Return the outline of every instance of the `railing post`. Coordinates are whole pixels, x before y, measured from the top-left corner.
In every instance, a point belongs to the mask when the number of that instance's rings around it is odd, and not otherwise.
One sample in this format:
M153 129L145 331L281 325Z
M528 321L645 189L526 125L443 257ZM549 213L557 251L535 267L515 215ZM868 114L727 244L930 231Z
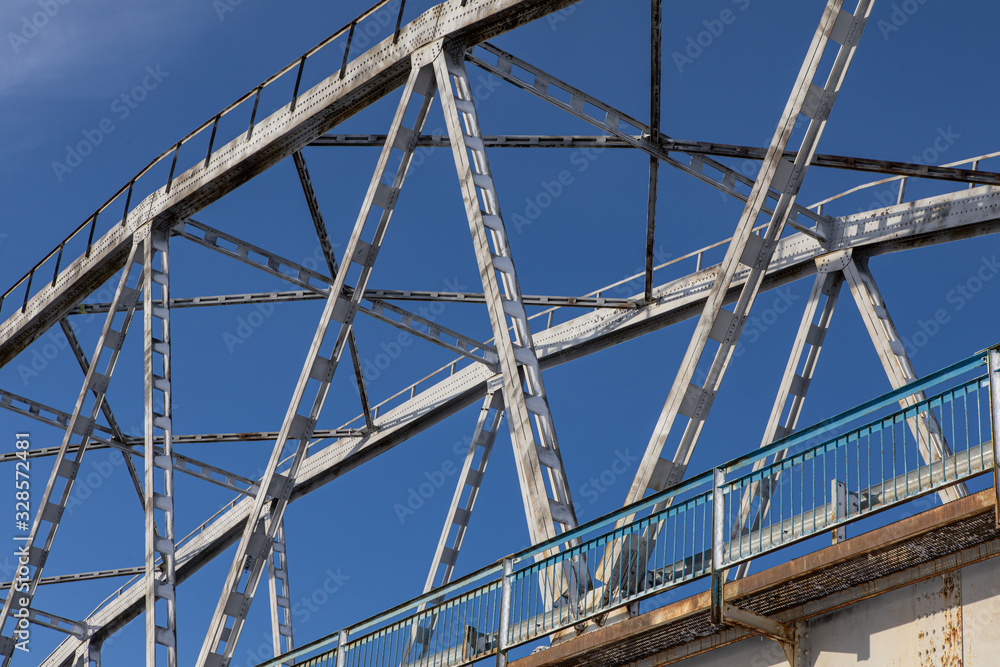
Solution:
M165 193L169 195L177 162L181 142L178 142L173 149L173 157L167 181Z
M296 104L299 89L306 59L304 54L300 59L299 66L298 68L290 106L290 112L294 112Z
M251 138L260 97L262 91L263 85L258 85L256 91L251 115L248 128L245 139L246 142Z
M393 44L397 43L399 36L402 17L405 5L405 0L400 1L400 5L397 16L393 39Z
M507 663L506 654L510 628L511 596L513 561L511 557L504 557L501 583L500 616L498 627L497 648L497 667L505 667Z
M348 634L348 630L345 629L340 631L338 639L337 650L336 667L345 667L346 665Z
M724 498L723 487L725 483L725 472L717 467L713 472L712 531L712 559L711 582L711 623L716 624L722 624L723 594L723 588L725 572L723 564L723 554L725 526Z
M1000 434L1000 349L995 347L988 350L988 358L991 430L991 440L993 463L995 518L997 527L1000 527L1000 466L998 466L998 457Z

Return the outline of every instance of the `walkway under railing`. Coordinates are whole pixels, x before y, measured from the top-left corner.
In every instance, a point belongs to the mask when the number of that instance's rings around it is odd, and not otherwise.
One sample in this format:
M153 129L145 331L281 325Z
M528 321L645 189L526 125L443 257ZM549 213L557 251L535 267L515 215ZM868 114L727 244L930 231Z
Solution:
M721 604L721 586L728 568L866 518L875 513L994 471L992 479L976 480L999 490L994 444L1000 424L1000 347L994 347L652 496L590 522L549 541L508 556L497 563L383 613L262 664L343 667L425 665L458 667L522 646L697 579L711 577L713 596ZM928 463L920 454L936 448L940 452ZM757 461L772 461L753 470Z

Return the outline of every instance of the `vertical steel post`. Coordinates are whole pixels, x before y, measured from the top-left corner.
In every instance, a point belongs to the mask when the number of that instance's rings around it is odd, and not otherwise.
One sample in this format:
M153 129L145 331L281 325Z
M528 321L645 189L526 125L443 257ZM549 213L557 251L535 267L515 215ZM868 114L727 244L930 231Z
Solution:
M988 360L990 397L991 431L994 486L994 496L996 525L1000 528L1000 464L998 464L998 451L1000 451L1000 415L1000 348L993 347L988 352Z
M168 231L150 231L145 244L143 268L144 298L144 314L145 480L146 667L156 667L165 663L158 659L158 645L166 647L166 666L177 666L177 647L175 586L174 501L172 430L172 402ZM163 441L161 453L157 451L156 442L161 437ZM155 267L159 256L159 268Z
M624 504L636 502L650 492L657 492L674 485L682 479L751 309L759 291L777 243L786 224L836 98L840 91L872 7L873 0L860 0L854 14L842 8L843 0L829 0L747 202L672 386ZM754 232L772 186L782 193L762 236ZM800 115L809 121L793 163L783 156ZM687 420L673 459L661 459L661 453L678 419ZM833 42L840 45L825 84L815 83L821 75L819 65L827 46ZM737 274L745 275L733 311L722 307L732 286L737 284ZM713 358L703 386L694 382L695 373L702 358ZM709 341L716 341L714 355L709 350Z
M200 667L226 667L231 659L277 529L289 501L295 478L301 465L351 330L352 324L390 221L435 90L433 71L424 63L414 62L345 253L344 265L336 276L281 428L244 529L196 664ZM412 101L417 107L412 129L402 124ZM349 274L354 278L354 292L345 290ZM394 150L400 153L399 163L389 167ZM264 522L265 510L271 518ZM279 462L285 467L278 473Z
M513 560L510 556L503 559L503 566L501 584L500 617L498 627L497 652L497 667L505 667L507 663L506 653L509 640L510 624Z
M270 599L271 623L273 648L276 656L289 652L294 649L289 577L287 558L287 549L285 541L283 519L277 529L268 561L268 575Z
M712 517L712 563L711 586L711 623L721 625L724 600L723 590L725 574L724 561L725 529L725 503L723 487L726 479L724 470L716 468L713 472Z
M67 424L61 445L27 539L29 590L23 595L8 595L0 612L0 645L13 650L13 643L1 633L15 608L20 609L30 606L78 474L81 461L89 443L126 334L136 309L143 280L143 240L136 237L122 273L121 278L73 413ZM12 653L3 654L3 667L10 664ZM70 451L70 442L78 437L80 443L74 450Z
M655 146L660 146L661 88L661 59L662 45L661 32L662 0L651 0L651 62L650 73L651 77L650 94L650 140ZM644 299L647 303L652 300L652 292L654 257L655 227L659 158L652 154L649 159L649 177L647 211L647 226L645 264Z
M349 634L347 628L339 632L337 648L336 667L346 667L347 650L347 646Z
M895 388L901 387L917 379L917 375L881 292L870 271L866 258L855 256L843 269L844 275L890 383ZM940 425L931 410L906 419L924 463L929 466L951 454L951 450ZM964 496L968 493L964 482L938 490L938 495L943 504ZM920 391L900 400L900 406L905 408L914 406L925 400L925 393Z

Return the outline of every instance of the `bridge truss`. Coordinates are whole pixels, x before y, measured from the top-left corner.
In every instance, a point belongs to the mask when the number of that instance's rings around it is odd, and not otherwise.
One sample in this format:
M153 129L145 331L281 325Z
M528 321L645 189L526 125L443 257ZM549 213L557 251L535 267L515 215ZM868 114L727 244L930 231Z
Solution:
M198 666L232 665L252 609L269 608L274 653L295 648L295 537L287 529L297 509L322 514L306 496L447 420L471 421L450 473L424 474L455 485L422 592L452 582L493 453L511 443L518 492L532 545L547 542L581 524L580 486L568 471L581 447L568 445L543 372L625 343L672 328L683 331L657 363L662 392L646 446L625 463L630 486L619 507L680 484L710 423L735 407L722 391L748 340L767 333L753 318L755 301L802 281L811 287L792 308L798 321L766 389L775 396L759 444L764 447L796 431L838 311L851 310L893 389L916 381L914 339L896 325L876 257L993 234L999 229L1000 176L992 153L943 167L819 152L827 121L872 32L874 0L820 0L794 59L802 62L770 141L763 147L674 139L663 130L661 31L671 9L650 2L649 110L640 117L559 76L558 60L542 65L498 45L503 37L575 6L570 0L456 0L420 9L383 0L212 118L151 162L7 291L0 301L0 361L13 376L56 339L72 353L70 401L2 387L0 407L17 415L17 429L44 429L24 455L37 470L30 525L23 528L25 593L6 593L0 624L3 666L17 658L19 620L66 634L40 665L100 665L101 648L132 620L144 616L146 664L177 665L179 644L198 642ZM496 155L513 148L571 151L587 165L600 150L641 156L645 184L641 220L628 222L640 271L581 296L573 290L540 294L532 285L546 268L523 269L521 229L571 185L558 170L523 211L504 196L511 163ZM243 313L221 338L228 351L248 345L262 323L287 309L294 364L269 376L268 364L249 361L256 387L257 399L240 398L242 414L221 418L230 407L205 407L231 430L174 428L192 407L174 380L186 372L178 333L196 316L237 309ZM309 255L215 212L272 168L295 174L291 189L311 238ZM479 86L485 74L584 133L499 135ZM688 189L703 188L736 212L713 245L673 246L670 202ZM891 187L893 202L841 216L836 197L810 207L798 195L820 168L876 174L879 194ZM59 538L66 522L89 522L94 541L119 528L143 544L141 565L86 571L73 568L72 549L90 546ZM139 499L143 530L110 525L106 513L77 505L96 451L118 450L104 477ZM460 260L433 221L406 207L407 193L430 183L426 164L436 167L435 196L450 196L467 224L445 229L472 235ZM385 261L423 265L453 260L478 283L405 290L378 282ZM41 606L45 591L121 577L127 582L86 615ZM577 601L601 586L585 567L567 566L542 595L548 608ZM926 464L952 456L947 434L931 413L907 422ZM612 543L600 556L603 570L618 571L655 551L658 533L648 530L637 544ZM386 391L380 377L409 346L427 360L420 380ZM207 261L253 288L203 293L183 272ZM213 591L200 628L187 627L182 584L195 576ZM323 161L333 152L363 174L332 195ZM366 51L350 45L364 27L391 15L396 29ZM447 248L443 256L409 254L390 244L401 223L411 228L405 238ZM760 485L748 492L733 534L746 528L774 490ZM373 134L343 132L341 126L373 109L386 116ZM425 658L435 631L433 623L413 629L406 652ZM177 514L224 499L194 522L177 527ZM284 85L291 93L272 113L260 101ZM964 485L939 490L941 503L963 497ZM938 187L935 196L913 199L919 181ZM78 337L82 317L102 326ZM918 392L900 401L904 408L925 400ZM585 234L564 220L567 237ZM617 450L594 448L609 460ZM16 466L18 450L2 455Z

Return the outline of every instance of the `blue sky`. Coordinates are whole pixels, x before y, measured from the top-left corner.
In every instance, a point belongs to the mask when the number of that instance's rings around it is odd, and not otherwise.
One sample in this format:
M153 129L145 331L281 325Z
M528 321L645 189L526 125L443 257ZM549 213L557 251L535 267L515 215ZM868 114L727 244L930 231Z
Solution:
M7 1L0 6L0 171L4 208L0 231L0 282L5 290L154 156L366 8L362 1L183 0L163 4L102 0ZM998 150L1000 130L995 121L998 6L992 2L878 1L819 148L819 152L941 164ZM411 490L462 462L454 444L471 435L479 407L470 408L292 505L286 519L297 642L302 643L419 594L453 488L454 474L413 515L398 512ZM638 272L643 263L648 158L632 151L494 149L490 155L524 294L583 295ZM764 146L769 142L825 3L766 3L759 0L664 2L663 132L677 138ZM174 311L175 432L179 433L278 430L322 307L312 301L263 309L236 307ZM695 323L691 321L547 372L545 380L579 518L586 521L621 505ZM870 263L902 335L914 345L913 364L922 375L996 342L997 238L988 237L876 258ZM643 120L648 116L648 3L588 1L494 40L497 45ZM427 151L408 178L370 286L382 288L481 291L450 151ZM757 446L811 280L761 295L744 336L745 352L734 361L691 466L693 474ZM117 457L97 450L85 457L76 504L62 523L46 575L142 564L142 513ZM309 266L320 266L315 237L291 161L285 161L195 216L199 220ZM852 301L844 291L801 422L806 425L890 388ZM742 206L678 172L660 168L657 255L673 258L731 235ZM507 430L502 427L458 568L466 573L528 544ZM332 239L343 250L378 154L377 148L315 148L304 151ZM372 402L378 402L450 361L450 354L420 341L398 346L397 330L366 318L356 324ZM70 412L83 379L57 328L0 371L0 387ZM485 134L594 134L593 128L470 66L471 79L481 86L480 117ZM176 238L171 244L174 297L289 289L277 280ZM195 658L232 557L224 554L181 587L179 597L180 651L185 665ZM125 431L142 425L141 322L133 325L108 397ZM38 589L37 608L80 619L122 582L104 581ZM177 475L177 533L182 536L232 498L225 490ZM264 466L270 443L180 446L180 452L250 476ZM864 175L813 168L798 201L809 204L872 179ZM321 425L338 427L361 412L346 363L339 371ZM429 311L437 321L482 340L491 336L485 308L459 304ZM233 665L252 665L268 630L266 587L261 587ZM0 414L0 449L13 450L15 431L30 430L34 447L59 445L60 433L7 412ZM341 125L335 132L384 133L398 101L398 90ZM131 664L141 648L143 625L134 621L105 650L106 664ZM893 195L884 185L830 205L832 216L874 208ZM83 316L72 321L88 354L92 354L103 319ZM534 217L530 207L563 170L572 174L562 193ZM60 637L38 628L30 663L43 659ZM39 499L50 471L40 459L32 466L33 491ZM950 192L955 186L910 183L912 197ZM85 139L95 147L74 166L67 153ZM441 134L443 119L436 101L425 129ZM12 497L13 471L4 472L0 492ZM931 337L927 325L941 310L947 316ZM406 21L431 4L408 2ZM969 292L974 275L990 276Z

